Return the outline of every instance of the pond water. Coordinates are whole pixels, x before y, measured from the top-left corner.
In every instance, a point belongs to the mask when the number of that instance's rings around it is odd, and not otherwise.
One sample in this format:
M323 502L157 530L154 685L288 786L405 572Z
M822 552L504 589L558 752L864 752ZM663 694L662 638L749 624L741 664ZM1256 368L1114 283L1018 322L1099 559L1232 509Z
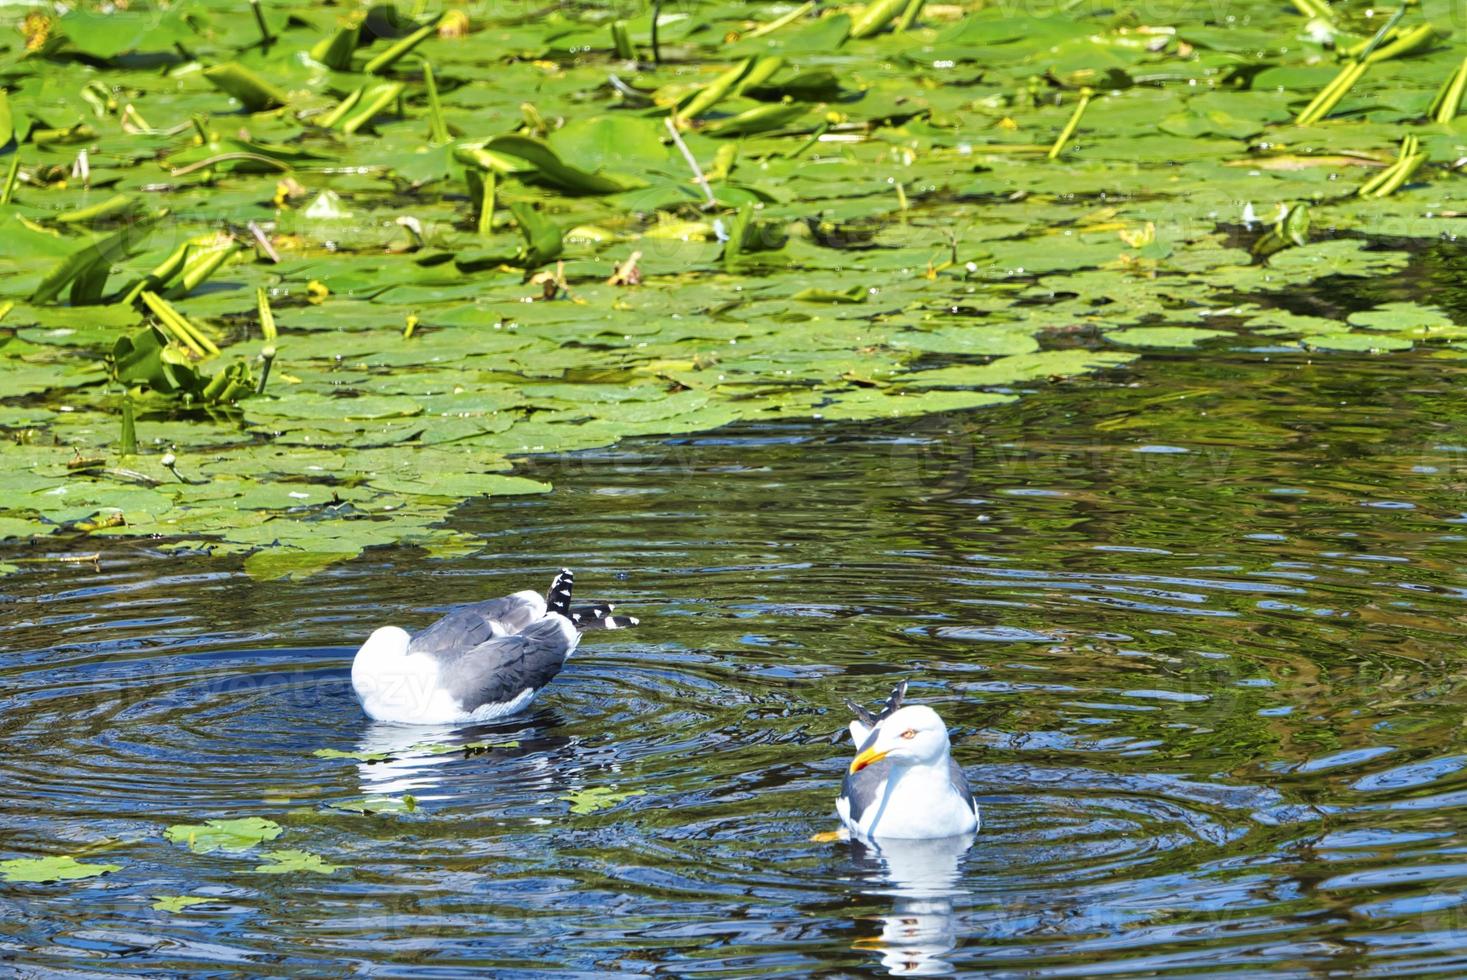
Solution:
M1297 351L1219 350L1204 356L1149 356L1131 370L1037 391L1010 407L889 424L753 426L526 463L521 472L554 483L553 494L466 505L454 524L482 536L482 552L446 560L382 549L303 581L254 582L214 559L161 557L142 540L107 545L98 564L40 562L0 581L1 858L66 854L120 868L90 880L0 889L0 958L39 972L372 972L384 975L785 976L976 973L988 976L1352 976L1467 974L1467 750L1460 636L1467 603L1461 367L1417 355L1313 360ZM613 599L644 621L634 632L595 635L528 714L485 729L428 732L374 724L362 716L347 683L353 646L376 624L420 627L453 603L544 585L560 563L575 567L583 596ZM986 819L974 846L940 843L873 854L811 837L835 828L832 802L849 754L842 698L876 701L901 677L949 721ZM281 836L249 851L199 854L164 837L168 826L247 816L278 822ZM318 854L335 872L254 873L269 849ZM412 812L357 814L332 804L410 794ZM160 894L209 900L175 912L153 908ZM500 746L442 753L422 746L468 742ZM320 758L319 749L388 757Z

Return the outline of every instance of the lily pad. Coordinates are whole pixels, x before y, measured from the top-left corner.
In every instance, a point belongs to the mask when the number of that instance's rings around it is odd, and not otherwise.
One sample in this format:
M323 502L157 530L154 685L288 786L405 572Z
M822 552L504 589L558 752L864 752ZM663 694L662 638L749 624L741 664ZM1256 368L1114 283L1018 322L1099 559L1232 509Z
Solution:
M388 797L368 797L330 804L332 808L365 815L388 814L407 814L416 812L418 808L416 798L406 794L400 798Z
M121 865L84 863L71 856L56 856L30 859L13 859L0 862L0 879L10 883L51 883L90 878L121 870Z
M559 798L570 803L570 812L577 814L587 814L612 807L623 801L637 796L644 795L643 791L618 792L606 787L592 787L572 793Z
M198 825L175 825L166 829L165 836L169 841L186 847L195 853L212 853L218 851L233 853L248 851L263 842L275 839L284 831L281 826L267 819L252 817L233 819L214 819Z
M1409 302L1394 302L1380 305L1372 309L1351 314L1348 319L1350 323L1370 330L1389 331L1421 331L1428 334L1433 329L1450 328L1455 325L1450 316L1438 307L1421 305Z
M179 913L189 908L201 905L218 903L219 899L206 897L192 896L153 895L154 901L151 906L153 910L174 913Z
M1415 346L1411 340L1384 334L1335 333L1305 336L1298 341L1302 347L1331 351L1374 353L1407 350Z
M331 865L318 855L309 852L297 850L262 851L261 857L265 858L269 863L257 866L254 873L269 874L303 873L330 874L338 870L338 866Z
M1217 338L1235 336L1229 331L1202 328L1147 326L1108 331L1104 336L1111 342L1128 346L1178 348L1192 347L1203 341Z

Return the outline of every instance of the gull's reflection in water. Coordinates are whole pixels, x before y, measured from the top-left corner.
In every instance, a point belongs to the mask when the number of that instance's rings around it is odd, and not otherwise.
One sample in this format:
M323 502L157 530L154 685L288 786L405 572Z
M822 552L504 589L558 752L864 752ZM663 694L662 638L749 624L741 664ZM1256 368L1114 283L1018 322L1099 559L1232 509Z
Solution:
M484 798L490 786L513 787L515 797L556 789L560 783L549 753L565 740L541 736L529 739L537 729L514 724L467 727L412 725L372 722L362 733L357 744L357 775L361 794L367 798L400 798L409 794L419 803L460 800L467 795ZM465 765L466 758L486 756L487 765ZM540 751L524 755L527 742Z
M921 840L883 839L876 843L852 839L852 861L870 884L868 893L893 897L893 912L878 917L882 924L880 933L858 941L857 947L879 953L883 967L893 976L941 976L957 972L945 958L958 943L952 900L964 892L959 886L962 859L975 840L974 834Z
M442 783L443 767L461 757L459 753L443 752L438 747L465 741L462 730L449 726L412 726L374 722L362 733L357 752L365 758L357 764L359 783L363 795L367 797L398 797L408 794L423 802L447 797L438 791Z

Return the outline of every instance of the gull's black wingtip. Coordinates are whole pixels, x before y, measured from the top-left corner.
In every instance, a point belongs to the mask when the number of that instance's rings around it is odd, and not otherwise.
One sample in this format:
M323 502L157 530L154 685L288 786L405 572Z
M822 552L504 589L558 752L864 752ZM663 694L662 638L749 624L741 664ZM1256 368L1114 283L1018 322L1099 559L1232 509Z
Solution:
M878 722L890 716L902 707L907 689L907 682L904 678L893 688L883 708L877 717Z
M611 614L616 605L609 603L577 608L570 611L569 617L578 630L584 631L596 629L623 629L639 624L639 618L631 616L616 616Z
M868 709L850 699L845 699L844 703L860 723L868 729L872 728L876 723L876 719Z

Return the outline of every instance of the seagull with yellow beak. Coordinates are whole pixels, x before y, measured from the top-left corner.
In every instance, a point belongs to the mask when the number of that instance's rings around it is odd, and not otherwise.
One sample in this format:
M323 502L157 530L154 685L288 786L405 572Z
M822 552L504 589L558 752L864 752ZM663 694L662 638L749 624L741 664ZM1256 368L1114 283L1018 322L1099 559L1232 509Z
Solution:
M976 832L980 822L979 809L962 769L952 760L947 728L935 711L924 705L903 706L905 681L895 689L881 713L875 716L860 706L847 702L858 718L850 724L850 732L859 749L848 770L835 809L850 833L864 839L894 838L917 839L951 837Z

